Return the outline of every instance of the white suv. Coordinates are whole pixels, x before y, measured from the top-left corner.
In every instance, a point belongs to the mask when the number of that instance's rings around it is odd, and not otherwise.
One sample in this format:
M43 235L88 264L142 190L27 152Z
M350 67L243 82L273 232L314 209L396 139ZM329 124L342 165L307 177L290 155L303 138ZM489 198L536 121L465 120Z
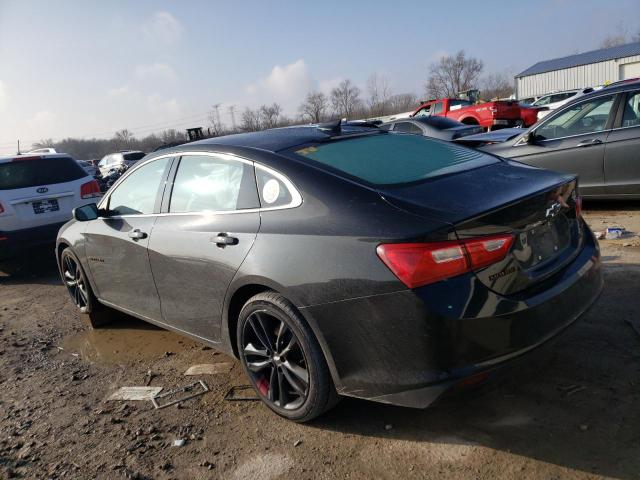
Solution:
M0 259L10 259L29 247L48 244L54 245L59 228L72 218L72 211L75 207L94 202L96 198L101 196L99 185L75 160L65 154L47 154L45 155L24 155L12 157L0 157Z
M136 151L121 151L123 152L114 153L107 155L100 160L98 167L102 176L106 175L110 170L115 168L122 164L125 164L129 167L145 156L146 152Z

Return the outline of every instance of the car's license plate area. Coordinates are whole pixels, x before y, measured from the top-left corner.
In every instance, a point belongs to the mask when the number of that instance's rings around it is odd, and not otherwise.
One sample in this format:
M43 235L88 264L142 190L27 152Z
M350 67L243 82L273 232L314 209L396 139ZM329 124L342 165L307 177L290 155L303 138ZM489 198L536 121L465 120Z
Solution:
M59 205L57 199L47 199L44 200L32 202L32 207L35 214L41 214L51 212L59 211Z
M548 260L554 257L568 247L570 242L568 222L564 217L560 217L530 229L525 233L526 237L525 243L530 249L531 255L528 267L535 266Z

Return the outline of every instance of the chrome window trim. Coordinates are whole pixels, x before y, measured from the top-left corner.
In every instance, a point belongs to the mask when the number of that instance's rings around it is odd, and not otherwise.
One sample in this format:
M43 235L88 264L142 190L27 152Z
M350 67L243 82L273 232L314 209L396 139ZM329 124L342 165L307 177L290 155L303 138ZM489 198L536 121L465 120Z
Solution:
M203 216L237 214L289 209L299 207L303 202L302 196L292 182L284 175L266 166L256 162L231 153L210 151L180 151L156 156L142 162L138 162L122 177L116 182L98 204L98 208L102 208L102 206L107 204L112 192L130 175L138 169L151 162L159 159L188 156L216 156L228 160L238 161L245 164L253 166L270 174L282 182L291 195L292 201L285 205L270 207L262 207L246 209L215 211L175 212L143 214L137 214L117 215L106 217L97 217L100 219L116 219L142 217L183 216L187 215L191 216L198 215Z

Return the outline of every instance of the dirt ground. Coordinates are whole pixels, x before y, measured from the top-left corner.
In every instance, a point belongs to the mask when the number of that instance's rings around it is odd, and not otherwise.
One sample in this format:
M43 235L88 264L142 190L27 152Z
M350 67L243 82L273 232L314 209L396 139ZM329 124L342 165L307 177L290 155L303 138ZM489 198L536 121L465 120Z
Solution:
M424 410L403 409L345 398L334 410L311 424L297 425L277 417L259 402L224 400L229 388L247 383L237 362L182 337L124 316L107 329L89 331L82 323L59 280L51 259L31 258L20 276L0 275L0 478L156 478L160 479L251 478L431 478L444 479L543 478L640 478L640 337L625 320L640 320L640 236L640 204L587 203L585 216L596 231L619 223L633 233L626 239L601 241L606 279L604 292L592 310L568 331L508 372L501 382ZM150 402L106 401L120 386L146 385L176 388L202 378L212 391L167 409L155 410ZM183 373L191 364L233 362L231 373L185 377ZM185 439L185 446L172 446L176 439Z

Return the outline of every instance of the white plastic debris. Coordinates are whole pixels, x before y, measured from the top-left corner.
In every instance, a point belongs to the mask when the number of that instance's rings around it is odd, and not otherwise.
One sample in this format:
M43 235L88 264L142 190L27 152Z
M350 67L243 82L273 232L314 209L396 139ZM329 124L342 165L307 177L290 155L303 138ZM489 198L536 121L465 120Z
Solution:
M181 447L185 445L186 441L185 439L177 439L173 441L173 446L177 447Z
M162 391L163 387L134 386L136 387L122 387L112 394L107 400L129 400L136 401L151 400Z

